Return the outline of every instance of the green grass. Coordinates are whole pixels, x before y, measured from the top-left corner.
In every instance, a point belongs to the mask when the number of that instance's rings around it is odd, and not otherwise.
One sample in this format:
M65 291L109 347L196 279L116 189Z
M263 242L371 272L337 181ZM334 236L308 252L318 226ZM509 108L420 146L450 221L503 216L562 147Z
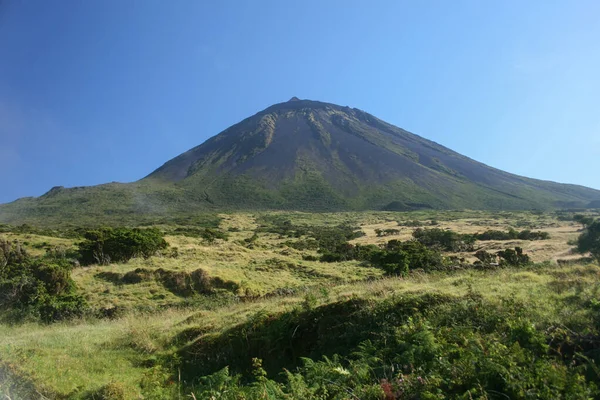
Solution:
M241 303L197 311L191 309L175 310L145 315L130 314L113 321L79 321L48 326L32 324L0 327L0 353L3 361L18 366L17 372L30 378L39 388L48 392L75 398L86 390L94 390L112 381L122 382L130 393L139 393L139 383L149 368L143 366L145 360L153 359L153 355L175 351L190 341L197 341L204 337L218 337L234 327L265 313L275 316L302 306L306 299L306 294L261 300L246 303ZM410 293L435 293L453 296L461 296L473 291L480 293L491 302L498 302L503 298L513 298L527 305L531 318L542 326L567 325L584 329L589 323L587 312L569 301L574 295L592 298L598 295L600 266L590 265L565 268L548 266L535 270L518 272L513 270L490 272L468 271L456 274L418 275L405 279L387 278L371 282L328 286L325 296L320 287L312 290L316 300L313 307L350 299L359 299L376 302ZM189 340L177 343L178 336Z
M86 399L110 384L123 389L126 398L148 397L152 386L167 387L186 396L196 389L188 372L184 370L181 383L177 370L186 365L200 365L205 373L216 372L217 367L230 364L233 371L245 372L244 368L255 355L250 349L271 346L270 342L261 343L265 336L278 334L270 324L283 327L307 316L323 318L338 305L360 301L362 314L410 296L430 295L459 300L472 293L480 294L490 305L501 307L507 299L525 305L528 317L540 332L555 327L566 327L582 334L593 334L595 329L590 306L600 295L600 266L592 265L560 266L552 262L522 269L505 269L488 271L462 270L449 273L413 273L404 279L383 277L381 271L356 262L324 263L302 260L303 255L315 255L315 251L297 251L282 244L289 239L262 232L251 246L245 242L261 224L270 224L274 219L291 221L297 225L358 225L367 235L355 240L376 244L375 227L397 227L407 236L415 227L398 226L398 221L438 221L439 227L468 232L525 225L551 232L552 238L541 249L540 243L520 242L538 261L576 257L568 254L567 241L577 236L577 224L557 220L554 215L525 212L506 213L457 211L409 213L381 212L315 214L295 212L221 214L217 216L221 229L229 232L229 240L209 244L196 237L167 236L167 241L179 250L178 258L162 257L134 259L127 263L77 268L72 276L93 310L117 308L114 319L97 319L92 317L49 325L33 323L0 326L0 392L15 396L17 389L31 386L50 398ZM236 290L220 289L211 295L181 296L157 279L127 285L114 279L138 268L176 272L191 272L201 267L211 277L233 282L238 286ZM224 364L203 362L202 355L190 351L198 348L216 355L224 348L211 348L211 344L235 343L242 337L251 338L258 347L241 347L235 358L223 358ZM56 246L72 246L77 240L22 233L2 233L12 240L27 241L28 250L41 252L40 243ZM294 370L299 359L275 358L267 352L259 352L270 377L277 379L282 366ZM328 352L316 346L306 351L317 360Z

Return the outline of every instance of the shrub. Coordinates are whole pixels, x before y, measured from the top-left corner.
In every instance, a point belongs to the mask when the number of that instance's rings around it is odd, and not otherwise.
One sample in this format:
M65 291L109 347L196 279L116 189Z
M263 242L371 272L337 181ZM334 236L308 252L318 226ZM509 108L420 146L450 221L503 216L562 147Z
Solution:
M335 253L337 247L351 240L366 235L359 228L345 224L331 227L327 226L294 225L291 221L278 219L271 220L271 225L264 225L258 228L256 232L266 232L278 234L282 237L295 238L299 238L303 236L308 236L316 241L316 245L312 241L308 241L311 247L317 247L320 253ZM294 242L285 242L289 244Z
M87 231L84 235L85 240L79 244L80 260L82 264L87 265L95 263L104 265L113 262L126 262L132 258L137 257L142 257L147 258L168 247L168 243L164 240L163 233L159 230L155 228L144 229L116 228L104 228L97 230Z
M400 234L400 230L396 229L383 229L385 230L379 229L375 229L375 232L378 237L394 235L398 235Z
M10 242L0 238L0 269L7 267L16 266L24 262L28 257L28 255L24 248L22 248L19 242ZM1 278L1 272L0 275Z
M426 271L442 269L444 265L443 259L441 255L438 251L431 249L419 242L415 241L402 242L397 240L391 240L386 244L385 248L379 251L373 251L370 255L370 263L374 266L381 268L389 275L405 275L410 269L422 269Z
M200 234L204 241L208 243L213 243L218 239L225 240L225 242L229 238L228 234L224 232L217 229L209 228L205 228Z
M497 230L488 230L482 233L475 234L476 239L481 241L496 240L501 240L499 241L508 240L512 240L517 239L518 235L517 231L511 228L508 232L501 231Z
M492 264L497 262L497 255L488 252L484 250L480 250L475 253L475 257L482 263L487 265Z
M306 240L299 239L301 240L293 241L287 241L283 243L285 245L291 248L302 251L303 250L317 250L319 247L319 243L314 239L304 239Z
M441 250L455 252L472 251L475 239L472 235L461 234L448 230L438 229L440 228L426 229L419 228L413 232L413 236L417 241L426 246L440 249Z
M36 317L47 323L82 315L87 309L87 305L84 299L77 293L75 283L71 277L72 264L67 260L31 259L26 258L22 263L7 265L1 269L0 278L0 309L8 310L14 318L21 318L28 315Z
M355 245L345 242L339 244L331 251L325 251L319 259L322 262L335 262L351 260L367 261L371 260L373 254L381 251L377 245Z
M535 232L530 230L524 230L520 232L519 232L517 236L519 240L531 240L529 241L538 240L546 240L550 238L550 236L548 232L539 231Z
M418 220L412 220L408 221L398 221L398 226L415 227L420 227L424 225L424 223Z
M203 228L187 227L180 227L170 232L174 235L179 235L191 237L198 237L204 239L208 243L214 243L217 239L221 239L227 241L229 238L229 234L219 229L207 227ZM240 230L235 228L230 228L229 231L234 231L236 232Z
M501 259L500 265L517 266L521 266L529 264L530 260L529 256L523 253L523 249L516 246L514 250L510 249L506 249L497 253L497 254Z
M581 214L577 214L573 216L573 221L580 223L583 227L584 228L588 227L594 223L594 218Z
M528 229L519 232L511 228L507 232L495 230L488 230L482 233L479 233L474 235L477 240L485 241L492 240L528 240L532 241L535 240L546 240L550 238L549 232L537 231L532 231Z
M600 263L600 219L586 226L585 230L579 237L577 243L577 251L581 253L590 253L592 257Z

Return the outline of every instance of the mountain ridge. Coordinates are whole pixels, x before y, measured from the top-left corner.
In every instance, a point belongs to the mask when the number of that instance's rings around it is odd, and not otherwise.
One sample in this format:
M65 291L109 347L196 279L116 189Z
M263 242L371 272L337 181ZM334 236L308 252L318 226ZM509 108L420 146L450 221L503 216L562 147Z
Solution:
M235 124L197 146L168 161L139 181L125 184L113 183L90 187L70 189L55 187L41 197L22 199L0 206L0 222L11 222L46 217L52 219L61 214L76 215L78 210L100 218L124 215L132 219L154 215L164 216L217 210L280 209L307 211L381 210L405 211L419 208L454 209L515 209L584 207L600 200L600 191L580 186L533 179L508 173L481 163L434 142L388 123L362 110L313 100L303 100L293 97L287 102L275 104Z

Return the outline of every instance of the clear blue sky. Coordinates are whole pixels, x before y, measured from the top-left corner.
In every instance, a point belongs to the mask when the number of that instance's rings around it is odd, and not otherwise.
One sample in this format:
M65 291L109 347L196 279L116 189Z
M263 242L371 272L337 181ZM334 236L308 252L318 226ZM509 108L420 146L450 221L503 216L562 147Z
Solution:
M529 177L600 187L600 1L540 1L323 1L63 0L0 0L0 202L40 195L56 185L75 186L138 180L175 156L267 106L296 96L356 107L492 166Z

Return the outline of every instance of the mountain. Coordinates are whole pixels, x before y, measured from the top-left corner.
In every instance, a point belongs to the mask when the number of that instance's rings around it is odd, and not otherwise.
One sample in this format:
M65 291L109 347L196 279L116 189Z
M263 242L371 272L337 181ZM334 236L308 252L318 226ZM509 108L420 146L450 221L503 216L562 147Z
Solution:
M580 186L531 179L504 172L466 157L436 143L389 124L361 110L322 102L293 98L287 102L274 105L236 124L198 146L169 161L140 181L127 184L114 183L92 187L66 189L58 187L37 198L22 199L0 206L0 222L87 217L92 218L124 218L138 221L149 218L190 215L204 211L250 209L282 209L316 211L359 210L405 210L435 208L470 209L522 209L564 207L583 207L600 201L600 191Z

